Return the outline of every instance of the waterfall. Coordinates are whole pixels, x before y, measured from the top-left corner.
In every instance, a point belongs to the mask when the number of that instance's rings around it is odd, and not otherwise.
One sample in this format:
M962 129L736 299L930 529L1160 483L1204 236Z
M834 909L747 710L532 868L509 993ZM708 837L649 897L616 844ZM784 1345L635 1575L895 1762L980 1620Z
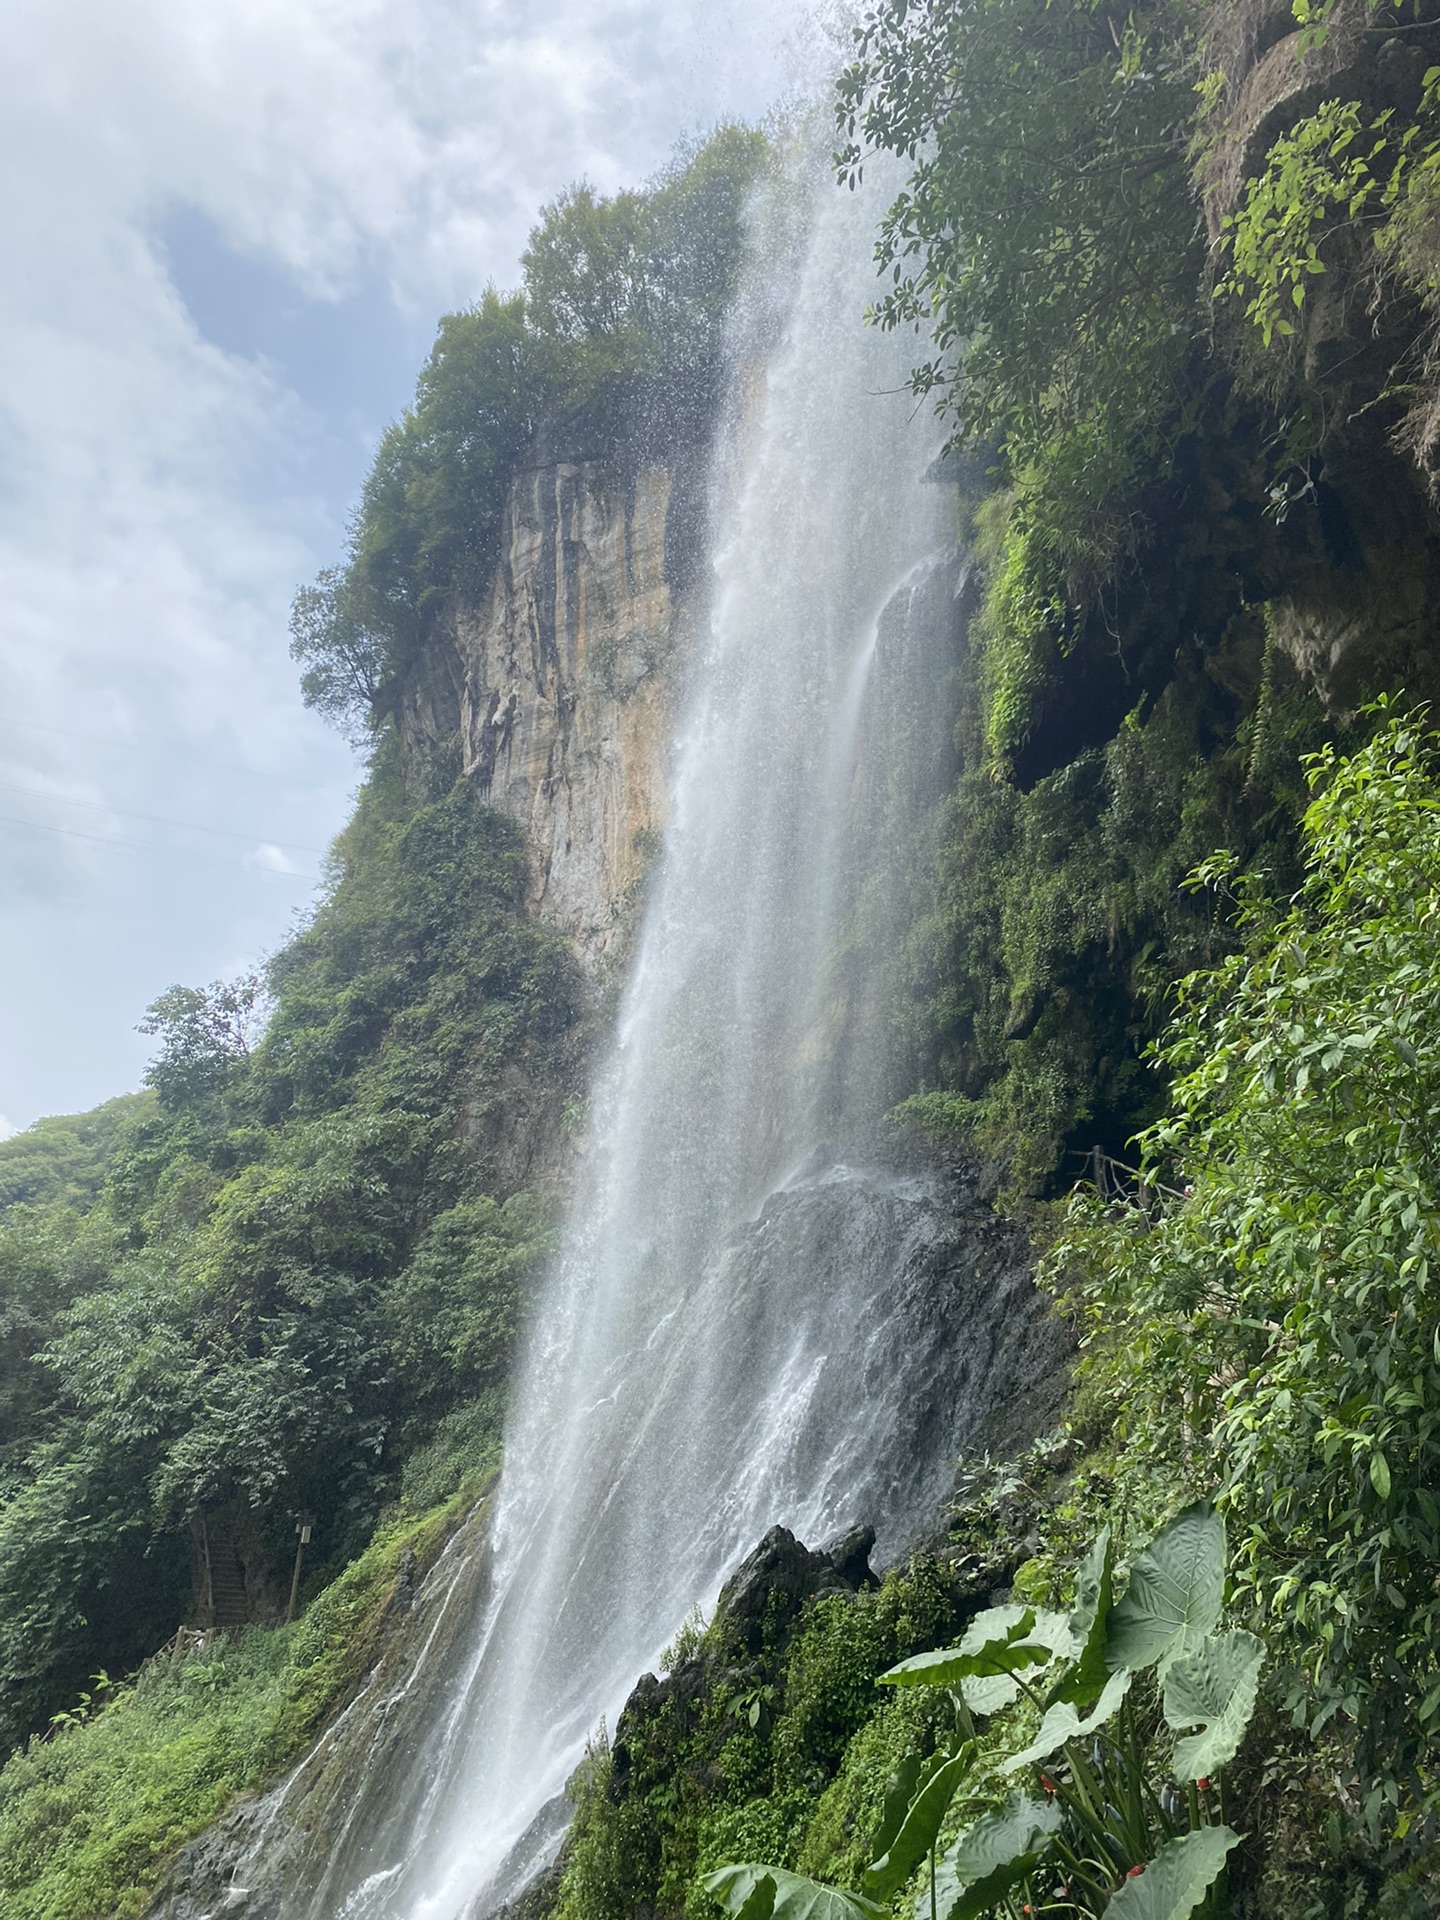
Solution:
M376 1898L375 1912L450 1920L478 1893L488 1906L504 1898L550 1841L546 1818L602 1713L611 1715L697 1599L711 1599L733 1561L778 1519L811 1539L851 1518L874 1451L858 1327L877 1278L873 1267L785 1272L781 1297L737 1286L724 1243L823 1138L846 1136L861 1115L845 1111L879 1038L845 1017L835 949L848 924L846 874L860 735L886 613L898 625L945 545L946 494L923 478L938 448L901 387L911 342L882 339L863 326L875 205L819 184L803 254L763 257L751 309L787 310L780 338L721 444L742 449L730 484L717 457L711 623L676 743L670 818L610 1061L593 1098L592 1153L561 1258L518 1375L494 1540L494 1593L463 1691L465 1716L426 1790L425 1847ZM795 224L782 204L774 224L788 239Z
M494 1911L552 1856L563 1824L563 1787L593 1735L687 1615L776 1521L813 1543L855 1521L873 1522L892 1556L932 1514L958 1441L983 1410L1009 1326L1030 1324L995 1243L956 1280L956 1214L936 1177L893 1170L864 1145L888 1099L893 962L909 872L949 745L945 694L957 582L949 490L929 481L938 437L902 386L914 342L864 328L878 196L837 192L811 160L756 213L756 265L734 320L736 402L716 437L708 627L676 732L671 810L611 1051L593 1100L589 1145L562 1255L538 1305L517 1380L490 1550L443 1566L424 1661L369 1702L272 1798L237 1882L277 1881L262 1910L293 1920L453 1920ZM351 1742L342 1811L317 1817L315 1785Z

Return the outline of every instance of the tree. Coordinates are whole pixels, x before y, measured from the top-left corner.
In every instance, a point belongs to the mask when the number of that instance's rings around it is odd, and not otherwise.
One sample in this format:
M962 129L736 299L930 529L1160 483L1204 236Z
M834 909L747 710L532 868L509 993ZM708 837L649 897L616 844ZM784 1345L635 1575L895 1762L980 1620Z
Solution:
M1393 715L1370 745L1343 761L1330 750L1309 757L1308 875L1292 906L1275 914L1252 894L1246 951L1182 984L1180 1014L1160 1060L1175 1072L1171 1113L1143 1139L1150 1176L1186 1193L1151 1226L1135 1208L1097 1216L1088 1208L1053 1260L1083 1269L1075 1297L1101 1341L1124 1327L1131 1418L1140 1434L1220 1479L1220 1502L1230 1516L1241 1594L1271 1625L1294 1665L1292 1704L1314 1733L1335 1719L1352 1730L1378 1809L1434 1801L1433 1754L1440 1718L1440 1158L1440 739ZM1229 884L1218 861L1200 871L1211 885Z
M146 1084L154 1088L163 1106L174 1110L205 1103L223 1088L247 1057L264 1026L266 1016L264 988L258 975L251 973L228 983L216 981L204 989L174 985L151 1004L137 1030L160 1038L160 1049L145 1073Z
M1186 157L1195 106L1191 9L1166 0L1115 10L1097 0L879 0L857 30L855 56L838 83L839 176L855 185L873 154L899 155L911 171L882 221L876 261L890 284L873 309L882 327L914 327L924 338L912 385L947 414L960 445L1003 447L1012 476L1038 461L1059 546L1078 550L1106 500L1129 480L1136 455L1159 444L1184 396L1202 250Z
M297 590L290 617L290 656L302 666L301 689L304 704L320 714L356 746L365 739L373 725L384 672L385 652L384 638L355 614L345 576L339 568L322 569L314 584Z

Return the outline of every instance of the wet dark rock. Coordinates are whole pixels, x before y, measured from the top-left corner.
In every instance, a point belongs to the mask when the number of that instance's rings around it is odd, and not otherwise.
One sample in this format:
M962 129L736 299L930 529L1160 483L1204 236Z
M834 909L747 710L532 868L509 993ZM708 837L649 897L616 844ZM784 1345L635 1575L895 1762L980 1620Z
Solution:
M492 1920L547 1920L557 1905L564 1868L557 1862L540 1873L514 1898L494 1910Z
M798 1618L804 1604L836 1570L826 1554L810 1552L788 1529L778 1525L772 1528L721 1589L713 1628L719 1642L736 1641L755 1656L774 1644Z
M869 1555L876 1542L876 1529L872 1526L858 1524L833 1537L819 1551L829 1560L839 1581L854 1589L877 1586L879 1582L869 1563Z
M181 1849L157 1893L150 1911L169 1920L221 1920L221 1916L237 1915L246 1920L273 1920L278 1911L277 1890L252 1888L239 1870L255 1834L256 1809L253 1803L240 1807Z
M391 1605L397 1612L409 1613L414 1603L418 1565L417 1556L412 1548L407 1548L402 1559Z

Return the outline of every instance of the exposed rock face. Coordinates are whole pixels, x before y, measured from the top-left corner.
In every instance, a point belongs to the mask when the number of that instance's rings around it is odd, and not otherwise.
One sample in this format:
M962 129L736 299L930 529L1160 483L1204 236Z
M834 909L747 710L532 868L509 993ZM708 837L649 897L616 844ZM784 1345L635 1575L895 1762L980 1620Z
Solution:
M773 1526L732 1575L722 1591L716 1607L716 1631L754 1655L761 1651L767 1635L781 1631L799 1615L804 1603L828 1581L834 1583L837 1570L828 1553L808 1551L786 1527ZM868 1550L875 1540L873 1527L858 1530L869 1537L860 1557L868 1574Z
M697 621L696 596L691 588L704 502L705 453L693 449L637 468L577 459L541 459L515 477L507 504L501 558L482 602L460 613L447 659L427 662L424 679L407 690L405 728L412 742L460 740L463 769L485 799L523 824L532 862L531 905L540 917L572 938L582 960L592 972L619 947L663 820L674 687Z
M1339 219L1323 237L1325 271L1308 286L1292 364L1295 397L1324 421L1324 434L1310 453L1281 475L1265 512L1273 518L1272 552L1246 582L1249 599L1268 602L1268 637L1336 712L1350 711L1380 685L1402 685L1424 698L1435 686L1435 607L1440 558L1432 500L1412 456L1433 467L1437 364L1428 347L1427 319L1378 254L1370 224ZM1354 103L1367 125L1389 110L1406 122L1419 108L1425 70L1440 57L1440 20L1429 3L1392 32L1366 0L1338 0L1319 39L1298 30L1290 0L1234 0L1210 7L1206 24L1207 58L1223 82L1200 174L1209 239L1220 261L1226 222L1239 210L1277 142L1326 101Z
M662 822L671 662L687 635L687 615L672 593L667 536L675 477L667 467L647 466L623 488L607 484L594 467L559 464L520 476L512 491L506 549L487 602L460 629L467 676L461 706L465 769L493 803L526 823L535 859L534 900L539 913L577 938L582 955L599 958L610 946L621 907L643 872L647 841Z
M1202 169L1208 231L1212 242L1219 241L1225 219L1234 212L1249 182L1262 171L1270 147L1277 138L1326 99L1344 92L1365 49L1367 16L1365 0L1341 0L1320 43L1305 47L1289 0L1242 0L1242 5L1223 4L1212 9L1209 35L1211 56L1226 74L1226 125Z

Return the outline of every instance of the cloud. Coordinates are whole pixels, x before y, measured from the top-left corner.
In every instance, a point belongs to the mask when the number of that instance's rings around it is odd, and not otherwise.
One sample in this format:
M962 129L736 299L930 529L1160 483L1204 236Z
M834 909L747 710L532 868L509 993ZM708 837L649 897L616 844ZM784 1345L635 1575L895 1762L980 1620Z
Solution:
M0 1141L13 1137L20 1130L9 1122L4 1115L0 1115Z
M276 845L267 843L259 846L245 856L245 865L256 870L288 876L319 877L312 875L305 875L304 870L297 861Z
M133 1028L146 1003L174 979L213 979L232 955L271 951L313 895L314 854L344 821L357 775L348 750L300 707L285 640L292 590L336 554L377 434L404 402L439 312L515 279L523 240L540 206L581 174L606 191L651 174L679 137L729 113L757 113L793 79L806 16L791 0L265 0L128 0L11 0L0 18L0 159L12 188L0 201L0 548L0 778L34 791L0 799L0 1102L21 1117L94 1103L137 1079L146 1050Z

